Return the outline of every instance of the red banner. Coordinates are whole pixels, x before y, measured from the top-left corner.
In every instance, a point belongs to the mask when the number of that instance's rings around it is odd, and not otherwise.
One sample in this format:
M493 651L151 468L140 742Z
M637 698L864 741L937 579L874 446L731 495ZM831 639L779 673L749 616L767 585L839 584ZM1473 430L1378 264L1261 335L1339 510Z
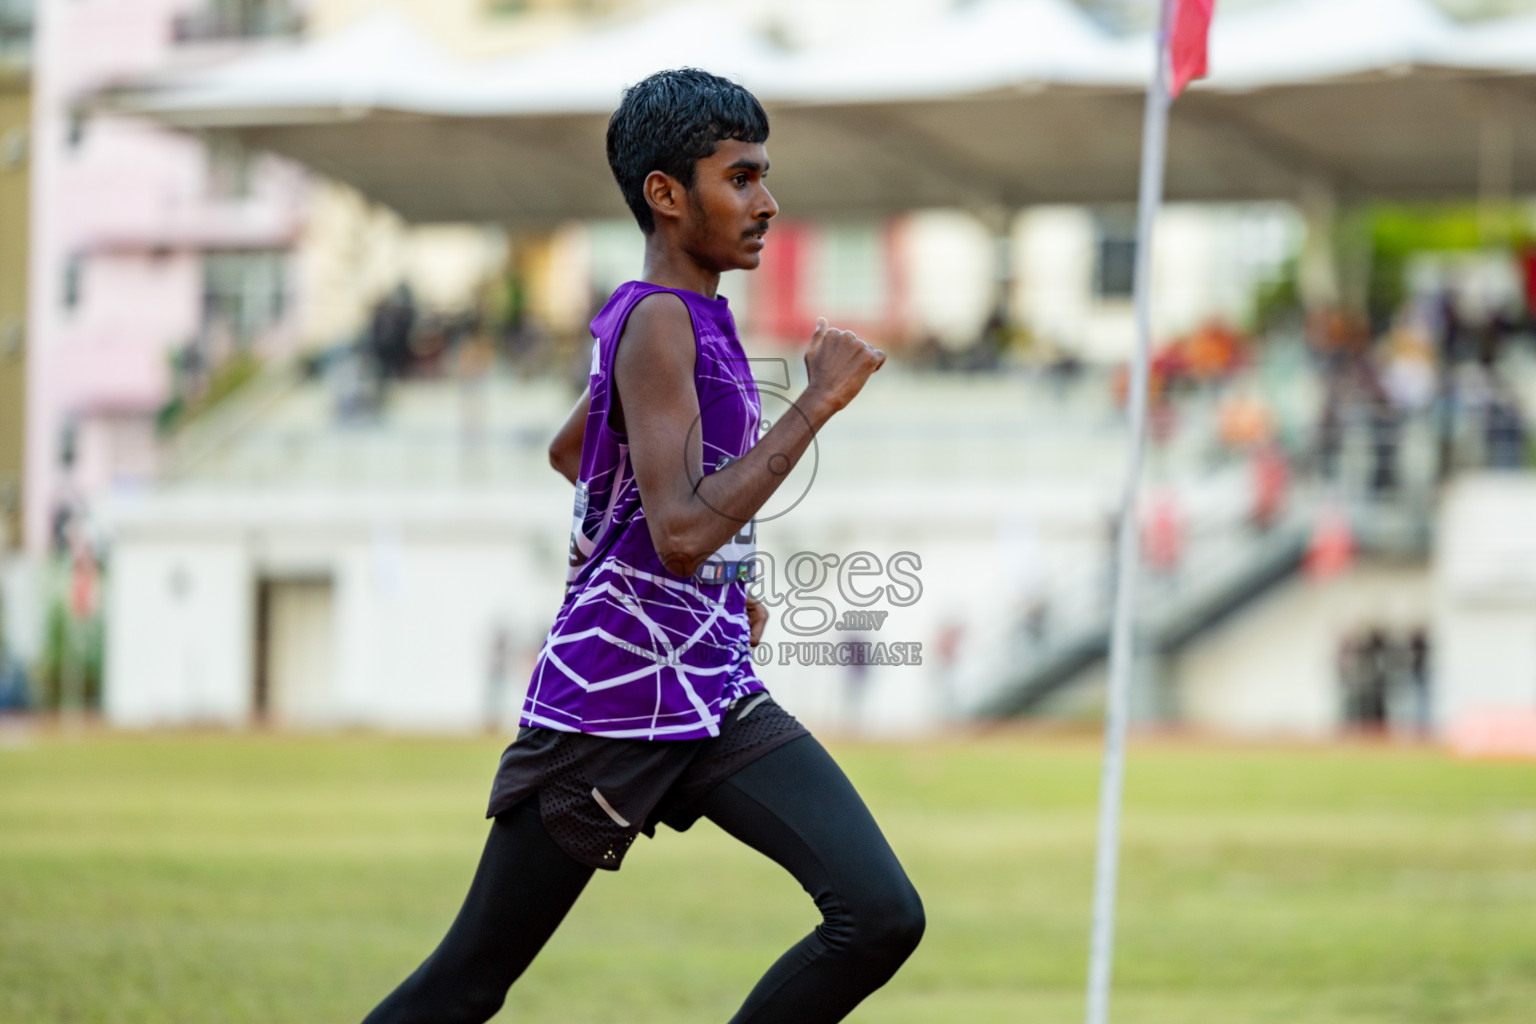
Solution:
M1177 98L1192 80L1205 77L1208 71L1207 60L1209 31L1216 0L1176 0L1170 48L1172 72L1171 94Z

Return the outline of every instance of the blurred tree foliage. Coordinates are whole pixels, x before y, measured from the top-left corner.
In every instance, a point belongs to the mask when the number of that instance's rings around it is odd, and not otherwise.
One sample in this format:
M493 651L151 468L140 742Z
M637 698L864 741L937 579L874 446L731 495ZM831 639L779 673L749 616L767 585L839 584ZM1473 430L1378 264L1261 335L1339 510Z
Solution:
M236 352L205 375L198 372L195 366L190 366L184 353L172 354L172 364L174 387L172 396L157 413L157 426L162 434L169 434L182 427L241 389L258 375L263 365L262 360L252 352L242 350Z
M99 614L83 620L74 619L61 595L52 601L48 610L43 647L35 675L33 697L39 709L61 710L67 698L85 708L100 709L101 703L104 651L104 624Z
M1367 291L1367 311L1373 324L1388 323L1407 297L1405 275L1409 259L1416 253L1509 249L1515 251L1532 245L1533 236L1527 211L1514 207L1490 211L1472 204L1448 205L1371 204L1341 224L1341 231L1369 243L1370 269Z
M1299 261L1294 257L1285 261L1278 276L1260 284L1254 293L1252 309L1247 327L1256 337L1262 337L1268 332L1278 328L1300 324L1303 314L1302 303L1300 295L1298 271Z

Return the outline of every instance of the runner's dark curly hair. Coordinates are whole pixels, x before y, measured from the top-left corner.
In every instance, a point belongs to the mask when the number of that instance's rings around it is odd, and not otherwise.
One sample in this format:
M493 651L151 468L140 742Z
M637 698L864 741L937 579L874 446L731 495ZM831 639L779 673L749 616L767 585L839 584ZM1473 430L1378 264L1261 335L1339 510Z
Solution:
M768 117L758 100L741 85L699 69L685 68L659 72L628 88L608 125L606 147L609 164L626 202L644 233L651 234L656 227L642 187L651 171L661 171L691 190L696 180L696 162L713 154L719 141L733 139L751 143L765 143L769 134Z

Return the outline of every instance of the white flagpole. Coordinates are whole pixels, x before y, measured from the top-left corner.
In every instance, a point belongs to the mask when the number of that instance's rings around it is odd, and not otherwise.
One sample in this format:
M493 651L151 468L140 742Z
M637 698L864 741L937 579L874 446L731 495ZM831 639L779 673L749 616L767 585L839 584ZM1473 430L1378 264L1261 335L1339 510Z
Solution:
M1170 102L1169 44L1175 0L1161 0L1156 43L1156 63L1146 100L1143 130L1134 287L1136 339L1128 387L1130 446L1118 525L1117 570L1098 827L1087 999L1087 1024L1107 1024L1113 960L1126 732L1134 657L1133 615L1139 552L1139 535L1136 512L1147 419L1151 325L1150 300L1154 225L1162 201L1168 113Z

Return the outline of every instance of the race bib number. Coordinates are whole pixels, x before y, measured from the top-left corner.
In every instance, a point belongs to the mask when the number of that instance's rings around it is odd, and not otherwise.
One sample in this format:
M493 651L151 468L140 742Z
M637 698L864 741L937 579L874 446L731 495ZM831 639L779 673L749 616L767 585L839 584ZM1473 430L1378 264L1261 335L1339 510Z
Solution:
M739 532L705 561L694 574L694 578L701 583L717 585L733 581L749 582L756 576L756 529L755 520L744 524Z

